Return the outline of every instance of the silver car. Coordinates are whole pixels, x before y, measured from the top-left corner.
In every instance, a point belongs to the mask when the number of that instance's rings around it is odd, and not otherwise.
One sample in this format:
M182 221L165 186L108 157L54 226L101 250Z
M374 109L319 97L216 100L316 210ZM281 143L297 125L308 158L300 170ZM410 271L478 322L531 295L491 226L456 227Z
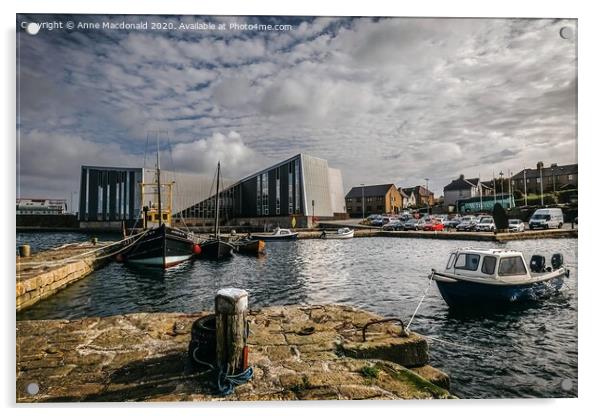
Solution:
M525 231L525 227L524 222L519 219L509 219L509 231L514 232L523 232Z

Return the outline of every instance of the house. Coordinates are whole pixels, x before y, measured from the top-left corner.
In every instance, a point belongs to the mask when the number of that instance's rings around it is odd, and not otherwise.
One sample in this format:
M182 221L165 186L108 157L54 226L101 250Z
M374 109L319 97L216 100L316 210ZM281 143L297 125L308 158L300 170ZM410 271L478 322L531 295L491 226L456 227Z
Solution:
M412 207L416 205L416 200L415 196L413 192L409 194L409 195L405 193L401 187L397 189L399 191L402 198L402 209L406 209L410 207Z
M458 179L452 180L449 184L444 187L444 204L448 206L455 206L457 201L465 199L472 198L479 196L488 196L491 192L491 188L478 178L466 179L462 173Z
M535 169L525 169L512 176L512 185L514 189L524 194L526 188L527 193L533 193L540 194L542 187L544 192L553 192L570 189L577 189L578 181L578 164L560 165L553 163L548 167L544 167L543 161L538 163ZM543 186L541 186L541 180L543 180Z
M400 188L402 192L407 195L411 201L413 195L414 203L408 203L408 207L412 207L419 208L428 205L432 207L435 203L434 193L430 191L425 187L421 185L405 188Z
M402 196L397 188L394 184L383 184L381 185L358 186L352 188L345 197L347 212L351 217L361 217L373 214L399 214L403 205Z

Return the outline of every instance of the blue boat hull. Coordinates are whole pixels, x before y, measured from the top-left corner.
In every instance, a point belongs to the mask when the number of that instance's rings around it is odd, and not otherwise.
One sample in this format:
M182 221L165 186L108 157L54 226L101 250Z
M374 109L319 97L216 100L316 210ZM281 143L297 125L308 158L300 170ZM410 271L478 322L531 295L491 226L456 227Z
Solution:
M558 292L562 286L565 275L560 275L545 281L530 284L512 285L495 285L478 283L459 280L455 282L436 281L439 290L446 303L452 308L469 308L483 306L491 307L492 305L501 306L506 306L519 303L533 301L546 298L551 296Z

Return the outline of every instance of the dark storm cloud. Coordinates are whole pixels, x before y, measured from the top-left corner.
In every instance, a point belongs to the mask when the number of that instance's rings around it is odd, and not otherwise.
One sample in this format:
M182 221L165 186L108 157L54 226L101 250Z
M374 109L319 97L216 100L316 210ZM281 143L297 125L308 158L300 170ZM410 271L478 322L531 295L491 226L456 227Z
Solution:
M68 20L90 22L151 21L177 25L193 22L291 24L295 30L277 32L238 30L214 31L42 31L34 37L18 31L19 119L21 194L48 190L49 196L59 196L77 188L79 165L91 160L107 165L140 165L144 157L147 130L169 130L174 168L180 171L212 172L217 158L233 167L230 176L242 175L301 151L329 160L329 165L342 169L346 187L361 183L395 182L406 187L430 180L429 187L440 193L444 185L461 173L471 176L502 170L516 171L539 161L565 163L576 162L576 44L557 35L562 26L575 26L575 21L538 19L352 19L317 18L160 16L20 16L17 21Z

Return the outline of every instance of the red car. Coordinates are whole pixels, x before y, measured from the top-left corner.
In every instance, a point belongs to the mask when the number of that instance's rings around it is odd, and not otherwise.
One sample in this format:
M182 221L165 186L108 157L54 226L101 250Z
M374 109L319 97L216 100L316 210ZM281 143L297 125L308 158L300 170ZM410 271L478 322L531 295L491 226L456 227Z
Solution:
M442 222L440 221L430 221L425 223L423 227L423 231L442 231L444 230L444 226Z

